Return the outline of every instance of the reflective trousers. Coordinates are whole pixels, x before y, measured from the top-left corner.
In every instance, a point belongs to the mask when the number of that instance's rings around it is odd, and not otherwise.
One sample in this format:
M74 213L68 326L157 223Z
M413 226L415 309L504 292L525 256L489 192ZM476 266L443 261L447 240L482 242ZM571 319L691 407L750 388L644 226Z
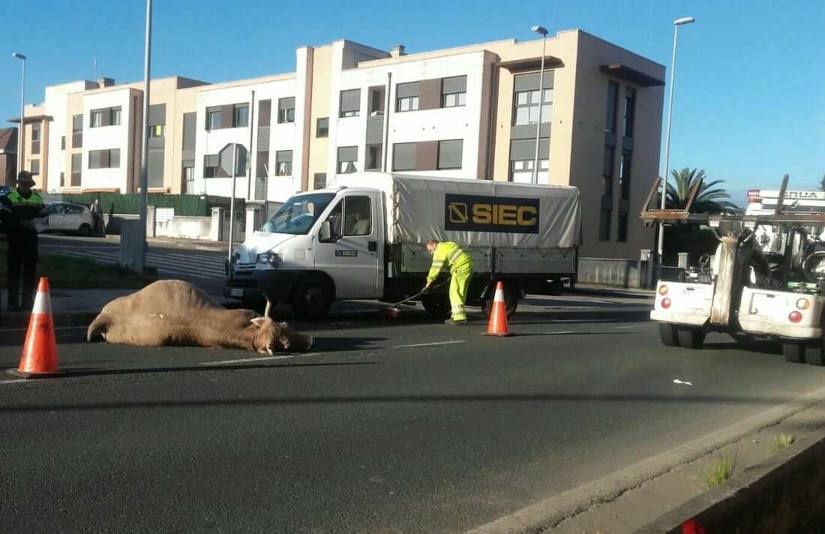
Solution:
M471 261L469 264L465 264L451 271L451 278L449 290L449 297L451 305L451 311L452 319L458 321L467 319L465 308L468 287L473 271L473 265Z

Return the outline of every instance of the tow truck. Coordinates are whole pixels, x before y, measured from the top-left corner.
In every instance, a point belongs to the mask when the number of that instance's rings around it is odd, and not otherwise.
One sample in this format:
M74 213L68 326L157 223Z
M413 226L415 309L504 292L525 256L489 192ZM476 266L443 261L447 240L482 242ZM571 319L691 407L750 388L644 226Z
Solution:
M822 337L825 301L825 193L810 191L787 191L788 174L778 191L749 190L749 204L744 213L691 213L690 208L701 186L701 181L691 189L685 209L656 209L649 206L659 187L658 182L653 185L641 213L642 222L650 223L706 225L712 229L719 242L714 256L703 255L698 264L681 270L674 280L657 280L655 302L650 318L659 323L660 338L664 345L701 349L708 332L724 332L741 342L768 338L780 341L785 361L825 366L825 342Z

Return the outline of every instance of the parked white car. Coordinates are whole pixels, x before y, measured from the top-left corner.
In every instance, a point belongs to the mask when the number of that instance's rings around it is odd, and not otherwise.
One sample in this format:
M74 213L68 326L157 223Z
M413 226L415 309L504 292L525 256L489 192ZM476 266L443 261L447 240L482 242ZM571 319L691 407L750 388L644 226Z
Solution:
M94 227L94 220L89 207L79 204L64 202L48 204L49 215L48 220L48 224L42 231L76 232L83 236L87 236L91 235Z

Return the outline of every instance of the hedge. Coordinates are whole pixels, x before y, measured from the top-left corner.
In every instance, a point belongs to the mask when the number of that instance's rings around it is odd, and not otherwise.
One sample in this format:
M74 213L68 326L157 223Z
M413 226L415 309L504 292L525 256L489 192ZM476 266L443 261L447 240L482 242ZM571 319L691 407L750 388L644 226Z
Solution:
M179 195L158 193L154 194L150 193L148 197L148 205L163 208L175 208L175 215L190 216L210 216L212 207L223 207L229 210L230 202L228 197L192 195ZM55 200L62 199L62 201L91 205L99 197L102 210L107 213L111 212L119 214L138 214L140 194L122 194L101 192L101 193L65 194L55 195ZM235 210L245 210L244 200L236 197Z

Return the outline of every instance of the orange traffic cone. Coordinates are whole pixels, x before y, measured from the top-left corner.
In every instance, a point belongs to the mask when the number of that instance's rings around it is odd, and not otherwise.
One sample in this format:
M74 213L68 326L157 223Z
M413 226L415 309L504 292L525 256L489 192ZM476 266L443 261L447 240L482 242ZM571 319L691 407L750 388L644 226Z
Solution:
M502 281L498 281L497 284L493 303L488 324L486 335L497 336L508 336L512 335L509 329L508 325L506 307L504 297L504 289Z
M26 378L55 376L61 374L58 365L57 350L50 301L48 278L42 277L40 279L24 345L21 359L18 369L8 371L12 374Z

